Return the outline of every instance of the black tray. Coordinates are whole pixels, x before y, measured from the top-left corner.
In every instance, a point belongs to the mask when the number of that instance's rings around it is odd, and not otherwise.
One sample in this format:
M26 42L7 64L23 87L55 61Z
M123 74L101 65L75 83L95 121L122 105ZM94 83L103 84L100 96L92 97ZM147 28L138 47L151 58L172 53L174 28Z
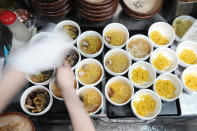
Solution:
M45 115L39 116L28 116L35 120L41 122L46 122L52 120L56 120L65 119L65 118L69 119L69 116L64 103L65 102L57 100L54 98L53 106L51 108ZM136 117L133 113L131 109L130 103L126 104L128 105L118 107L111 104L106 100L106 104L105 102L106 108L107 109L106 112L108 117L113 119L114 118L121 118L132 117ZM162 102L162 109L159 115L160 116L177 116L181 115L179 100L175 100L177 101L169 102ZM25 89L26 89L31 86L33 86L33 84L29 83L22 89L21 89L17 95L10 104L6 110L6 112L13 111L22 112L24 113L20 106L20 98ZM100 89L101 93L103 87L104 89L106 81L113 77L105 71L105 77L102 82L98 85L96 87ZM104 54L109 50L105 45L103 53L97 57L95 58L103 64L103 58ZM102 35L103 28L89 28L85 27L87 28L82 28L82 32L89 30L93 30L98 32ZM143 30L141 31L129 31L130 35L131 36L137 34L142 34L147 35L147 31ZM99 117L99 115L101 112L100 110L97 114ZM140 89L135 88L135 92ZM123 76L128 77L127 74L127 73ZM79 84L79 88L83 86ZM82 56L82 59L86 58ZM136 61L132 61L133 64ZM152 87L149 87L149 89L152 89ZM44 87L47 87L48 89L48 85ZM104 93L103 91L103 95L104 97Z

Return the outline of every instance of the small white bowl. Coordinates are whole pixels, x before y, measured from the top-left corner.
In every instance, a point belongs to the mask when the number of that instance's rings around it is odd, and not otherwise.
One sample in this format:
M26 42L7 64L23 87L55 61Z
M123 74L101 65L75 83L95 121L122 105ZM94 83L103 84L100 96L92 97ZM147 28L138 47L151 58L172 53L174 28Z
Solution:
M55 73L55 69L53 69L53 73L50 78L46 81L39 83L32 81L30 77L32 75L26 75L26 79L31 83L35 85L45 85L49 84L49 82L54 75Z
M110 23L112 24L108 24L104 29L102 34L104 42L107 47L111 49L118 48L123 48L126 44L126 42L129 38L129 32L127 28L122 24L118 23ZM110 30L111 29L118 29L123 30L126 34L126 39L125 43L119 46L114 46L108 43L105 39L105 35L108 30Z
M142 89L138 91L134 94L134 95L131 102L131 107L134 114L139 118L143 120L149 120L154 118L160 113L162 106L161 100L158 94L157 95L154 91L147 89ZM150 117L144 117L137 114L135 108L133 104L134 100L142 95L147 95L147 94L151 96L152 96L152 97L156 102L156 107L154 113L154 115Z
M160 47L162 48L158 48L152 52L150 59L150 63L152 64L156 71L156 72L160 74L166 72L170 72L168 73L175 71L178 66L179 61L178 57L175 52L175 51L172 50L172 49L164 47ZM153 60L157 57L159 53L161 53L167 57L171 62L172 60L172 64L167 70L161 71L154 67L153 62Z
M182 42L177 46L176 51L177 56L185 49L189 49L193 50L197 57L197 43L192 41L184 41ZM191 65L192 64L188 64L184 62L178 57L179 61L179 65L184 66L182 67L187 67Z
M175 100L179 98L182 93L183 88L181 80L180 80L177 76L170 73L164 73L160 75L159 75L156 80L153 87L154 91L160 96L161 100L168 102L174 101ZM156 90L156 82L161 79L164 80L169 80L174 84L176 89L175 92L176 97L172 99L167 99L159 95Z
M103 104L103 96L99 89L95 87L91 86L84 86L80 88L77 92L77 96L79 97L81 93L82 95L89 89L93 89L99 93L101 97L101 104L97 110L94 112L88 114L90 115L94 115L95 114L102 108Z
M108 101L112 104L116 106L122 106L127 104L132 98L134 94L134 88L130 80L125 77L121 76L117 76L112 78L106 83L105 88L105 95ZM108 93L108 89L111 83L115 82L113 81L118 81L119 80L127 82L130 86L132 92L131 93L131 97L128 99L129 100L121 104L116 103L112 101L109 97Z
M85 86L95 86L99 84L102 80L104 76L104 70L102 65L98 60L91 58L87 58L83 60L77 65L77 66L75 70L75 74L77 81L81 84ZM102 73L102 74L99 80L96 82L92 84L87 84L83 82L79 79L78 72L79 69L85 64L90 64L88 63L93 63L99 65L101 67Z
M139 61L133 64L132 65L129 70L128 74L128 78L130 79L133 85L137 88L143 89L146 88L150 87L154 82L156 78L156 71L154 67L149 63L144 61ZM149 77L152 77L152 80L148 82L144 83L146 84L140 85L136 83L132 80L132 76L130 74L132 73L133 69L140 67L141 65L142 67L142 68L149 71Z
M81 31L80 27L76 22L69 20L64 20L66 21L62 21L55 26L55 32L60 33L64 33L65 34L65 32L63 32L62 27L63 29L63 26L67 25L71 25L76 27L78 29L79 33L76 39L70 42L66 42L73 45L76 43L76 42L81 33Z
M47 32L41 32L33 36L29 42L29 45L32 46L34 44L36 44L42 41L46 40L50 37L53 37L51 33Z
M21 97L20 102L21 107L25 113L30 114L28 115L38 116L42 115L49 111L52 106L53 102L53 98L52 95L49 90L45 87L43 86L38 85L30 87L29 88L25 90ZM50 99L48 106L42 111L38 113L32 113L26 109L25 104L27 96L33 91L37 89L43 89L47 91L49 93Z
M78 53L79 57L78 61L72 68L72 70L75 70L76 67L81 60L81 55L79 50L77 50L79 49L74 46L70 45L69 45L67 46L66 47L66 51L70 50L74 50ZM66 53L66 55L67 55L67 54Z
M176 21L180 19L184 21L184 20L188 20L192 22L193 23L194 23L196 19L190 16L186 15L182 15L174 19L173 24L172 22L172 27ZM175 40L179 42L181 39L178 35L176 35Z
M81 54L85 57L90 57L91 58L96 57L102 53L104 46L104 41L102 37L98 32L92 31L85 31L87 32L83 32L79 37L77 40L77 46ZM100 39L102 43L101 49L97 52L94 54L88 54L83 52L80 48L80 44L81 40L82 40L86 37L89 36L93 36L91 35L96 36L99 38L100 38Z
M152 24L149 29L148 32L149 39L151 34L151 33L156 30L158 30L164 37L168 38L169 43L165 45L160 45L151 40L152 41L154 46L157 47L167 47L173 44L175 37L175 32L172 26L169 24L165 22L157 22L153 24Z
M124 51L126 50L120 49L111 49L113 50L109 50L105 55L103 60L103 64L106 71L110 74L116 76L123 75L128 71L130 66L132 63L130 56L128 53L129 52ZM129 65L128 69L127 69L123 72L119 73L111 72L113 71L109 70L105 63L106 59L112 54L114 53L121 53L125 55L128 59L129 61Z
M130 38L127 42L126 47L127 52L128 52L133 60L137 61L144 60L148 59L151 54L153 50L153 45L151 40L149 40L151 39L147 37L147 36L139 34L140 35L135 35L131 37ZM129 53L129 49L128 46L130 42L131 41L136 39L140 39L138 38L146 40L149 44L151 49L151 50L149 54L150 55L145 56L147 57L142 58L138 58L133 56Z
M63 100L63 98L57 97L53 92L53 86L55 81L55 77L54 77L50 80L49 85L49 90L55 99L56 98L58 100L64 101ZM79 88L79 84L77 80L75 78L77 86L76 88L76 92Z
M181 78L183 85L185 91L190 94L197 94L197 91L192 90L185 85L185 80L184 79L185 75L195 73L193 72L197 73L197 65L193 65L188 67L183 71L183 72L181 76Z

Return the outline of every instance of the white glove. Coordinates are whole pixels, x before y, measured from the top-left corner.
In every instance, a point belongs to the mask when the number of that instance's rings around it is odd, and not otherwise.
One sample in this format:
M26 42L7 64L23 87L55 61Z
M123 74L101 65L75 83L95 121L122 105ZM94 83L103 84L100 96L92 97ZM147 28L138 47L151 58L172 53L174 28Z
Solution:
M44 38L42 34L42 33L36 35L37 38L35 39L33 38L27 46L23 47L15 52L16 53L11 54L8 59L8 65L22 72L29 74L34 74L39 73L39 72L48 70L53 69L61 64L63 61L67 51L66 52L67 46L64 40L63 42L61 38L56 34L52 32L53 33L45 33ZM42 36L40 37L37 36Z

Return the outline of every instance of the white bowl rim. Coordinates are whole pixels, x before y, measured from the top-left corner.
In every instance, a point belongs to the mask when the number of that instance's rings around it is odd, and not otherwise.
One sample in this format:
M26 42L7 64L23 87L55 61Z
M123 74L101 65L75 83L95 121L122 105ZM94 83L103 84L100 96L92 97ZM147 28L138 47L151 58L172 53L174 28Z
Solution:
M133 85L129 79L123 76L117 76L110 78L107 82L105 86L105 96L108 101L112 104L116 106L122 106L128 104L130 102L134 95L135 89L134 91L134 86ZM113 79L120 79L125 81L129 84L132 91L131 97L128 99L129 100L125 102L120 104L114 102L108 97L107 90L109 88L109 84L113 81L116 81Z
M132 83L136 88L143 89L150 87L152 84L153 86L154 81L155 83L156 75L156 71L154 67L152 67L154 66L149 63L145 61L139 61L134 63L133 63L130 68L128 72L128 77ZM154 79L150 84L146 86L142 86L137 84L134 82L133 81L130 76L130 74L133 68L131 68L137 64L141 64L139 63L143 63L149 66L153 69L154 73L154 78L152 79Z
M56 25L54 30L57 31L65 25L69 25L67 24L70 23L76 27L78 29L79 33L77 37L77 38L70 42L67 43L71 43L69 44L74 45L79 37L81 33L81 30L79 24L74 21L70 20L64 20L60 22Z
M123 75L127 73L132 63L132 61L129 54L128 53L128 52L122 49L112 49L108 51L105 55L103 60L103 64L106 71L110 74L114 76L119 76ZM114 52L122 52L126 57L127 55L127 57L129 61L129 66L124 72L118 73L113 72L107 68L106 64L105 66L105 61L108 56Z
M169 24L166 22L157 22L153 23L149 28L148 31L148 36L152 42L154 47L158 48L161 47L167 47L171 45L172 45L175 39L176 34L173 27ZM171 28L172 30L173 35L173 39L170 41L169 42L169 43L165 45L161 45L157 44L153 41L152 40L150 37L150 32L151 34L150 29L154 26L158 24L165 24Z
M150 61L149 59L150 62L153 66L158 74L160 74L168 72L170 73L177 69L179 61L179 59L175 51L170 48L166 47L160 47L156 49L152 52L152 53L150 57ZM177 63L173 69L168 71L161 71L159 70L155 67L154 66L152 62L152 57L155 52L159 52L161 50L167 50L173 53L176 58L177 62Z
M181 75L181 79L183 86L184 89L187 93L192 94L197 94L197 91L194 91L187 87L184 82L183 77L187 70L191 68L197 68L197 65L191 65L186 68L184 70Z
M111 23L107 25L106 25L104 29L103 30L102 35L104 42L104 43L107 47L111 49L118 48L123 48L126 44L126 42L129 38L129 32L126 26L120 23ZM123 44L119 46L115 46L111 45L106 41L104 37L106 32L106 28L110 26L114 26L112 25L118 25L118 27L125 28L123 29L127 32L125 32L127 36L127 38L124 44Z
M184 44L187 43L191 43L195 45L196 46L197 46L197 42L186 40L188 41L184 41L180 43L179 44L176 49L176 51L177 57L178 55L178 48ZM197 64L188 64L184 62L178 57L178 58L179 60L179 65L183 67L189 67L187 66L197 65Z
M101 98L101 104L97 110L95 112L89 113L90 116L95 114L102 108L104 103L104 99L102 94L100 90L94 86L88 85L89 86L84 86L77 90L77 97L79 95L81 91L90 89L94 89L95 90L100 94Z
M31 83L35 85L41 85L39 86L44 85L48 85L52 77L54 76L55 72L55 68L51 70L53 70L53 73L50 78L46 81L40 83L34 82L30 79L30 75L32 74L27 74L26 77L27 80Z
M149 120L154 118L158 116L156 115L159 115L160 111L161 113L162 103L160 97L157 93L149 89L141 89L139 90L135 93L131 102L131 108L134 114L139 118L143 120ZM137 114L133 106L133 102L134 98L135 97L139 94L143 93L144 92L149 92L150 93L151 91L151 94L152 92L151 97L153 93L154 94L158 99L159 103L157 103L161 106L159 106L159 110L154 116L150 117L146 118L148 117L143 117Z
M154 85L153 86L153 90L160 96L161 100L168 102L169 102L173 101L177 99L181 96L183 90L183 86L181 81L176 75L169 73L162 73L164 74L160 74L155 81ZM168 75L175 78L181 86L177 88L178 87L174 87L177 89L180 88L181 92L180 90L180 94L178 94L175 98L171 99L168 99L164 98L157 93L155 85L156 85L157 79L158 81L161 77L165 76Z
M99 56L102 52L104 47L104 41L101 35L97 32L92 30L88 30L88 31L83 32L79 37L77 40L77 46L80 53L85 57L90 57L91 58ZM89 33L91 33L99 37L102 43L102 45L99 51L98 51L94 54L88 54L83 52L80 48L80 42L83 36L83 39L86 35L87 37Z
M102 80L104 76L104 70L102 65L97 59L91 58L88 58L84 59L81 61L80 62L77 66L75 70L75 74L76 78L77 81L84 86L95 86L99 84ZM90 61L95 61L93 62L97 64L101 67L102 73L102 74L99 80L96 82L92 84L86 84L79 79L78 74L78 72L79 68L85 63Z
M21 97L20 102L21 107L25 113L30 114L28 115L38 116L42 115L48 112L52 106L53 102L53 98L52 95L49 90L45 87L41 85L35 85L30 87L24 91ZM50 97L50 100L48 106L42 111L38 113L32 113L27 110L24 105L21 104L26 102L25 101L27 97L32 91L36 90L37 89L43 89L47 91Z
M177 17L173 20L172 25L173 27L174 22L178 20L178 19L189 20L190 20L193 24L196 19L194 17L187 15L182 15ZM181 39L178 35L177 36L175 32L176 37L175 38L175 39L178 43ZM189 29L188 28L188 30L189 30ZM186 33L185 32L185 34L186 34Z
M126 46L126 50L129 54L131 58L132 59L136 61L144 60L148 59L153 51L153 43L150 39L150 38L144 35L140 34L135 34L137 35L134 35L127 40ZM151 50L149 54L150 55L145 56L147 57L142 58L138 58L131 55L128 50L128 46L130 41L135 39L139 38L146 40L149 44L151 49Z
M55 77L54 77L50 80L49 85L49 91L51 92L52 96L58 100L63 101L65 99L58 97L53 93L52 88L55 81ZM79 88L79 85L77 80L75 78L77 85L76 92Z
M76 51L78 53L79 57L78 61L72 68L72 70L75 70L76 66L78 65L81 60L81 55L79 49L73 45L68 45L67 44L66 49L72 49Z

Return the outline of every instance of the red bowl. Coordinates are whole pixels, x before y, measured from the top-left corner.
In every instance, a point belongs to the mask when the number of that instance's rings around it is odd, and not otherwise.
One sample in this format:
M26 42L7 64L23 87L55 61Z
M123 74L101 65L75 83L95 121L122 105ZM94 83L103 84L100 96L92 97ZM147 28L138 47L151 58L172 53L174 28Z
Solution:
M90 13L86 11L83 7L78 7L78 10L80 13L81 14L87 15L86 16L91 18L98 19L104 18L110 16L112 13L113 15L115 11L116 12L118 4L116 4L111 11L106 12L101 14L99 13Z
M104 0L100 2L91 2L88 0L80 0L89 5L100 6L108 4L112 2L114 0Z
M41 2L38 0L32 0L32 3L35 4L40 7L45 7L54 6L52 7L57 6L63 3L65 0L56 0L58 1L50 2ZM66 0L66 1L70 1L68 0Z
M81 0L76 1L78 2L78 6L81 6L89 10L97 11L106 10L108 8L109 8L117 3L118 0L114 0L110 3L102 6L97 6L89 5L85 3Z
M106 17L100 18L94 18L88 17L88 16L84 14L80 14L83 18L91 22L103 22L108 20L114 15L116 11L113 12L113 13ZM119 6L117 6L115 10L117 10L117 7Z

